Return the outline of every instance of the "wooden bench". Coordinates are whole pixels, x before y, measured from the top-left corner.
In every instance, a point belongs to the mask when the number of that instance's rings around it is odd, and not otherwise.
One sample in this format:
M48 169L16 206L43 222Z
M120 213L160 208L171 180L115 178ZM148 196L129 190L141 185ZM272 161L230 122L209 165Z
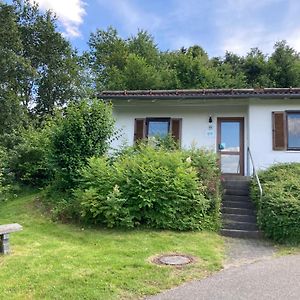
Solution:
M0 254L9 254L9 234L13 232L21 231L23 228L22 226L16 223L14 224L12 224L0 225Z

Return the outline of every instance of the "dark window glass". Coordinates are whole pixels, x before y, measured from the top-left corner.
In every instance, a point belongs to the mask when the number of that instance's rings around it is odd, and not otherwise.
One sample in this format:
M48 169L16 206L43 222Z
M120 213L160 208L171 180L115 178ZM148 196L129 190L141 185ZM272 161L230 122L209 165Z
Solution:
M287 122L288 140L288 149L300 149L300 112L296 112L298 113L288 113L287 116Z
M169 120L165 119L166 120L156 119L150 119L152 120L148 120L148 137L154 137L152 136L160 137L164 137L168 135L169 131L170 124Z

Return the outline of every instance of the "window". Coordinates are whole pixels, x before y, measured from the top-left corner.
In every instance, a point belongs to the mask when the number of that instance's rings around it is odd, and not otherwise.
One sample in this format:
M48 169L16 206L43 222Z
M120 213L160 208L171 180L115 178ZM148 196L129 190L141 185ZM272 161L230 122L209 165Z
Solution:
M300 112L287 112L287 149L292 150L300 150Z
M273 112L273 150L300 150L300 111L287 111L285 112Z
M140 140L146 138L155 136L164 137L170 133L176 141L180 143L181 135L181 127L182 119L174 118L141 118L135 119L134 134L134 141Z
M147 128L146 136L149 137L161 137L161 138L166 136L169 134L170 126L170 119L156 118L152 118L150 119L146 119L146 130Z

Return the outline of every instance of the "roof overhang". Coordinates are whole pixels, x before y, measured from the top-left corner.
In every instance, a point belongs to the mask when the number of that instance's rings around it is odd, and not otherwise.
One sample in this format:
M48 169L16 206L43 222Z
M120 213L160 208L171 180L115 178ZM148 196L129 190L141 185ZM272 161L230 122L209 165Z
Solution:
M213 100L232 99L300 99L300 88L264 88L262 89L205 89L183 90L144 90L104 91L98 94L98 98L106 100L165 100L173 100L212 99Z

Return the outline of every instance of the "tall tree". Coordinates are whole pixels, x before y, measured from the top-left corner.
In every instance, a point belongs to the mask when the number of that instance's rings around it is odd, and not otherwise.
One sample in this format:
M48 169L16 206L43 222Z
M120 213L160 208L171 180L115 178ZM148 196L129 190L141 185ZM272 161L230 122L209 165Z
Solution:
M94 76L97 89L101 90L105 88L110 85L114 86L116 88L122 83L121 76L116 76L118 72L122 72L125 68L126 62L128 55L128 46L124 40L120 37L119 37L117 32L114 28L110 27L106 31L102 30L97 30L96 33L92 33L90 37L89 43L90 49L90 62L91 68L94 72ZM112 83L112 79L117 80L118 84Z
M175 72L166 65L167 59L162 59L162 55L154 43L152 36L145 31L139 31L137 35L133 36L128 39L122 39L114 28L110 27L106 30L97 30L96 34L92 34L89 41L90 49L90 65L93 72L96 84L96 88L100 90L105 89L111 89L115 90L122 89L147 89L170 88L175 88Z
M153 38L148 32L143 30L139 30L137 34L128 39L127 44L128 42L128 49L130 53L138 55L138 56L143 58L148 64L153 65L157 65L159 61L159 55L160 53L155 43Z
M274 84L270 78L268 60L267 61L267 56L261 51L257 48L252 48L248 54L246 56L243 63L242 68L245 74L247 82L247 85L254 88L259 87L272 87Z
M0 109L1 119L4 120L0 126L0 132L7 132L13 127L18 127L25 116L30 114L42 120L46 115L53 113L55 107L63 107L68 103L79 99L86 95L88 91L86 87L85 60L78 56L69 43L58 31L56 25L56 17L52 12L48 11L44 13L40 12L37 5L31 5L29 1L14 0L12 5L0 3Z
M271 79L275 82L276 87L283 87L300 86L300 57L298 52L297 52L291 47L287 45L286 41L280 41L275 44L274 49L275 49L269 60L270 75Z
M24 57L30 61L32 66L36 71L36 75L27 78L26 106L33 107L33 112L40 117L42 117L48 114L52 114L56 106L63 106L69 102L77 100L81 96L80 79L80 68L79 59L76 53L71 47L70 43L58 32L56 22L56 16L50 10L44 13L40 12L37 5L31 5L29 0L22 1L18 0L13 2L18 20L18 25L21 36L24 49Z
M17 19L12 6L0 3L0 120L0 134L9 133L18 128L21 124L25 117L24 111L22 106L22 102L25 93L24 84L27 77L33 75L34 71L30 64L30 61L22 56L23 48L21 37L18 28Z
M216 72L216 76L214 79L212 88L245 88L247 85L246 81L246 77L242 69L244 59L238 55L227 51L223 58L212 58L211 61Z

